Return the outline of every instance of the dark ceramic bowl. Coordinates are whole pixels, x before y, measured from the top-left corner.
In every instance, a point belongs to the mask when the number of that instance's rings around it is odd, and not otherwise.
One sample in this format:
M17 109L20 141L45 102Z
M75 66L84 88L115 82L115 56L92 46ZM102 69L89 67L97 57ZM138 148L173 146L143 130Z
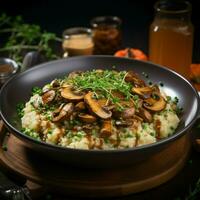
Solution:
M118 58L110 56L84 56L65 59L42 64L34 67L16 76L9 81L2 87L0 95L0 114L6 126L12 133L23 141L30 148L52 159L73 165L84 167L110 167L117 166L119 167L136 163L142 160L144 160L155 154L163 149L168 147L170 143L175 141L180 137L188 133L197 118L199 111L199 98L198 94L191 84L184 78L171 70L149 62L144 62L131 59L122 58ZM148 74L150 80L154 83L159 83L161 80L164 84L163 90L169 95L173 97L177 96L179 99L179 105L184 108L184 113L181 119L180 125L177 129L175 134L169 137L152 144L146 145L140 147L118 150L85 150L65 148L59 146L48 144L43 142L37 141L30 137L23 134L20 130L20 120L17 116L16 109L16 105L20 102L25 102L29 100L32 87L37 86L41 87L45 84L56 78L61 77L70 72L75 70L104 69L112 69L113 65L119 70L133 70L142 76L142 71Z

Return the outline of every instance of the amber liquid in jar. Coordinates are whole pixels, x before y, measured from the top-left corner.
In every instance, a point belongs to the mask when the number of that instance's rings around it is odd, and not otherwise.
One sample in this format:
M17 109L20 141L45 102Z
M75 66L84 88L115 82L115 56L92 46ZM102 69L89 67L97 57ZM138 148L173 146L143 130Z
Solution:
M150 30L150 40L149 51L150 53L149 58L151 61L168 67L188 78L189 76L190 65L192 60L192 55L193 27L187 25L181 24L179 20L161 20L163 21L159 21L159 25L155 22L151 25Z
M149 40L149 59L153 62L167 67L179 73L185 77L189 79L190 69L190 65L192 61L193 36L193 26L190 22L190 10L187 10L189 5L188 4L174 5L170 4L171 8L166 7L169 5L160 4L162 5L157 5L157 9L159 8L157 15L154 20L150 27ZM180 5L183 10L179 10ZM158 7L161 6L161 8Z

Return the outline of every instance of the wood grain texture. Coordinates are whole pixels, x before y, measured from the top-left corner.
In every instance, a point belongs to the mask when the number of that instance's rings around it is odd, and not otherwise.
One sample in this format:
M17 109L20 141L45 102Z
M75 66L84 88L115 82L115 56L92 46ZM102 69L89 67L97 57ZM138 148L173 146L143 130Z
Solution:
M33 182L40 185L44 185L46 189L56 191L63 194L86 197L105 197L120 196L143 191L156 187L167 181L176 175L184 165L189 155L191 143L188 134L171 143L169 147L161 151L147 160L132 166L121 169L86 169L68 166L46 159L43 155L43 157L24 146L23 142L21 141L13 135L7 136L2 133L0 135L1 147L5 142L7 146L7 152L0 148L0 162L3 167L23 177L26 177L28 181Z

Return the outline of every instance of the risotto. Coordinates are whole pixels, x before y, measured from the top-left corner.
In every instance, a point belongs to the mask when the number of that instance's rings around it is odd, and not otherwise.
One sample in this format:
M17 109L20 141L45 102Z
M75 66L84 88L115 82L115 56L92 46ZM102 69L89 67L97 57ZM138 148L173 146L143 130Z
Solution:
M32 95L30 99L22 110L21 120L23 133L44 142L70 148L85 149L115 149L132 148L143 145L154 143L160 139L168 137L174 133L180 121L177 112L177 98L173 99L162 92L161 88L157 85L148 85L133 71L97 70L73 72L61 79L56 79L42 88L34 87Z

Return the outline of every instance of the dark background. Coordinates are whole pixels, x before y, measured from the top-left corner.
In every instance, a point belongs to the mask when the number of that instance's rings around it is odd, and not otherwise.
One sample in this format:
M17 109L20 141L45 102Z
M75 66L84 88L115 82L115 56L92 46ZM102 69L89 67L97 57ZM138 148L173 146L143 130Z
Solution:
M124 47L132 47L141 49L148 54L148 34L149 26L153 19L154 13L153 6L156 0L69 0L29 0L25 1L19 0L0 0L0 14L4 12L11 16L22 15L24 19L27 23L39 24L43 29L51 32L55 32L60 38L64 29L77 26L90 26L90 21L93 17L103 15L115 15L120 17L123 22L122 26L123 42ZM188 162L183 170L167 184L162 185L157 189L143 193L143 199L174 199L181 196L179 195L187 196L189 192L190 187L194 188L195 183L200 175L199 164L199 154L195 153L190 161L193 161L193 164ZM200 62L200 10L198 4L198 0L189 0L192 4L193 8L191 21L195 27L193 57L193 62ZM141 199L140 194L124 198L127 200L136 199Z
M63 30L69 27L82 26L90 27L90 21L93 17L103 15L115 15L120 17L123 22L122 26L123 36L123 47L132 47L141 49L148 54L148 32L149 26L153 19L154 14L154 10L153 6L156 0L69 0L31 0L25 1L19 0L15 1L9 0L0 0L0 13L4 12L10 15L22 15L25 21L29 23L39 24L44 29L51 32L54 32L61 37ZM192 4L193 8L192 15L192 22L195 28L193 58L193 62L200 62L200 22L199 24L200 16L200 12L198 4L198 0L189 0Z

